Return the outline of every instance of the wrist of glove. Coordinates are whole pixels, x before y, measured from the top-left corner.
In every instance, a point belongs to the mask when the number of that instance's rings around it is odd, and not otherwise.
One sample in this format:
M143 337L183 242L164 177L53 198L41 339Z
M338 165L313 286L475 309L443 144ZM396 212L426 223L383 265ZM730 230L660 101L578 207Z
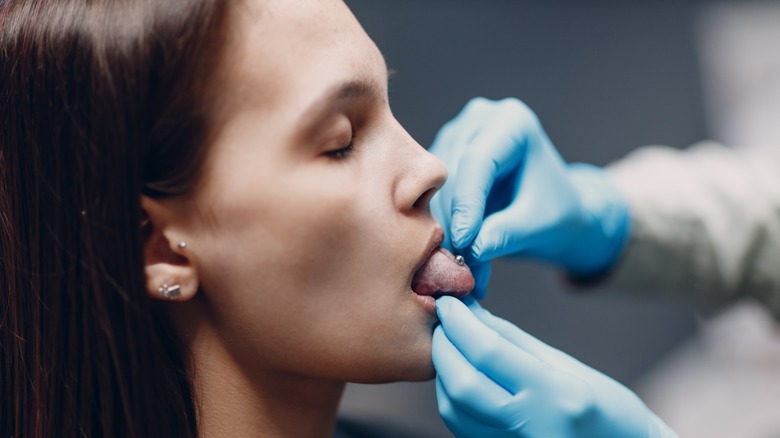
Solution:
M432 356L437 373L436 384L440 414L451 431L458 437L545 437L568 438L582 437L621 438L670 438L678 436L650 411L635 394L621 384L529 335L510 323L492 315L470 298L468 307L457 299L445 296L436 301L441 324L434 332Z
M582 229L577 238L572 239L572 244L567 253L561 260L561 266L573 279L586 279L600 276L610 270L616 263L628 242L631 230L631 217L628 204L624 197L607 171L602 168L586 164L577 163L568 165L568 174L572 185L579 194L580 225Z

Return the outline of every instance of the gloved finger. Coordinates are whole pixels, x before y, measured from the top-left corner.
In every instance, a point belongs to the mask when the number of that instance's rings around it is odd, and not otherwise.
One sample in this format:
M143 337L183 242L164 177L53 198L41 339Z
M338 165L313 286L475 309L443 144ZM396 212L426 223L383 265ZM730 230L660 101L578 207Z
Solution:
M456 248L462 248L469 244L476 235L482 223L489 194L496 180L510 172L517 170L525 155L526 143L522 137L518 137L516 122L513 118L503 120L499 117L499 121L492 121L476 134L470 143L459 163L455 178L453 182L452 217L451 229L453 243Z
M498 333L513 344L533 355L542 361L558 369L571 367L572 361L579 363L579 361L534 337L510 322L502 318L496 316L484 308L474 299L468 296L463 298L464 303L481 322Z
M440 326L434 330L432 356L437 375L437 381L441 383L441 388L454 409L460 412L466 413L481 423L491 426L498 427L504 425L496 416L509 401L512 395L473 366L450 341Z
M490 427L474 419L466 413L455 409L455 408L437 376L436 382L437 402L440 416L454 436L461 438L481 437L482 438L504 438L506 433Z
M499 334L485 325L461 302L454 297L444 296L436 300L437 311L444 333L449 341L455 346L471 365L513 394L517 394L527 385L543 375L549 368L532 355L505 339Z
M508 174L522 170L521 163L525 161L527 152L533 144L534 147L547 137L535 113L521 101L511 98L495 102L484 99L475 99L469 104L472 123L483 127L467 140L469 144L462 156L458 170L453 199L453 242L456 248L464 247L473 240L485 215L485 204L495 181Z
M437 403L440 416L445 423L448 429L457 437L466 437L469 429L467 425L463 424L461 418L465 415L456 411L443 388L438 376L436 379L436 385Z
M518 222L522 220L520 216L524 214L521 208L514 206L493 214L486 218L470 248L470 257L478 261L487 261L496 258L519 253L526 249L527 244L526 239L529 234L541 230L524 230Z

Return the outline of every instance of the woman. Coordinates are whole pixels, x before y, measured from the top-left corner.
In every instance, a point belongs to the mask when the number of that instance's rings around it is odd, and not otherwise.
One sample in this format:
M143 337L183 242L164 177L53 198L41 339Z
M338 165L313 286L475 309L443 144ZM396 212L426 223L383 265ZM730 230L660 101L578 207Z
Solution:
M0 433L6 436L329 436L344 383L431 379L431 334L436 321L433 294L463 295L474 286L470 273L438 248L443 235L427 204L446 179L444 165L421 148L392 117L387 100L387 69L379 52L341 0L156 1L8 0L0 8L0 196L1 240L0 366Z

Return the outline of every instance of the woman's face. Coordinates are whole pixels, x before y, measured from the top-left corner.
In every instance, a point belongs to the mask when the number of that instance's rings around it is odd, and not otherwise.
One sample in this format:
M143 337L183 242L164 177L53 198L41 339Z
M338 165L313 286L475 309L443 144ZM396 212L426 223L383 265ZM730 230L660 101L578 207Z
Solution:
M200 185L179 209L186 223L187 254L197 272L200 285L198 299L207 301L211 315L232 354L246 365L328 379L367 382L426 379L434 375L429 352L435 317L410 287L413 275L442 233L429 211L428 200L446 179L445 166L416 143L395 119L387 102L387 67L379 51L341 0L273 0L250 2L237 7L225 78L220 86L226 102L226 120L210 149Z

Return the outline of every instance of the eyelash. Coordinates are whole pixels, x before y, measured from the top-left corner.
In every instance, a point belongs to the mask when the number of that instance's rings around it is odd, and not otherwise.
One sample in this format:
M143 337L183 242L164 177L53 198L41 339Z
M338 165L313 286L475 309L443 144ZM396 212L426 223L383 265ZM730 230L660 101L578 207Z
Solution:
M325 154L329 157L338 160L343 160L349 158L355 150L355 139L354 134L350 140L349 144L345 147L340 149L329 151Z

